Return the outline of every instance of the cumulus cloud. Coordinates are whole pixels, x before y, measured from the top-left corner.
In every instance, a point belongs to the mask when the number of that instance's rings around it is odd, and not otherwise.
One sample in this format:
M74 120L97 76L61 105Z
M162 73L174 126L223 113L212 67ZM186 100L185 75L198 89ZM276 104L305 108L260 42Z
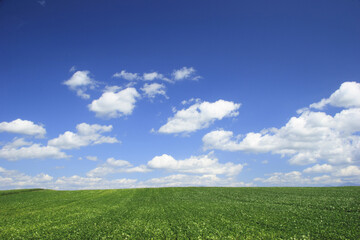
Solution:
M113 77L118 78L122 78L129 81L138 80L142 78L137 74L139 73L134 73L126 72L126 70L122 70L121 72L118 72L113 75Z
M70 131L66 131L64 134L60 134L57 138L52 139L48 141L48 145L62 149L68 149L79 148L84 146L100 144L105 143L116 143L120 142L114 137L112 137L101 135L104 133L112 131L112 125L100 125L96 124L90 125L86 123L81 123L76 126L77 132L78 133L74 133Z
M333 166L328 164L324 164L320 165L321 164L317 164L313 166L305 169L302 171L305 173L323 173L332 172L334 168L333 167Z
M125 178L109 180L107 179L96 177L83 177L75 175L68 177L64 176L56 179L49 175L44 173L41 173L34 176L30 176L15 170L10 170L0 167L0 189L28 188L41 188L54 189L67 190L90 189L105 189L128 188L133 188L138 186L138 182L137 179L129 179Z
M23 173L21 173L15 170L10 170L0 167L0 188L3 189L16 188L33 187L37 187L45 185L53 180L53 177L47 174L43 173L38 174L34 176L30 176Z
M36 124L31 121L19 119L9 122L1 122L0 125L0 132L7 132L12 133L29 135L39 137L43 137L46 133L46 131L44 127Z
M117 160L113 158L108 158L106 162L105 163L90 171L87 174L88 177L101 177L105 176L109 174L122 173L129 173L138 172L143 173L151 171L152 170L148 168L144 165L142 165L134 167L130 162L123 160Z
M183 68L176 70L173 71L172 75L174 80L177 81L191 78L191 79L195 80L199 78L199 76L194 77L194 73L196 72L194 68L193 67L187 68L189 67L183 67Z
M293 186L293 184L299 185L299 186L307 184L310 182L310 178L303 178L301 172L297 171L291 171L293 172L284 173L278 172L271 174L271 176L267 178L255 178L254 181L256 181L264 183L268 183L272 185L283 186L289 186L287 185Z
M141 78L145 81L152 81L156 79L163 80L170 80L166 78L165 79L164 75L157 72L153 72L149 73L145 73L143 74L143 78Z
M90 72L88 71L76 71L72 76L71 78L63 82L63 84L67 85L71 90L76 91L77 95L82 98L85 99L89 99L90 95L85 93L89 87L90 89L94 87L96 83L90 76Z
M331 106L347 108L356 107L360 107L360 83L354 82L345 82L341 84L340 88L333 93L329 98L325 98L320 101L321 102L314 103L310 105L310 108L321 109L322 109L327 105L331 105Z
M303 111L299 117L292 117L286 125L278 129L276 128L266 129L258 133L251 132L243 136L240 135L234 138L231 131L218 130L210 132L203 137L204 149L218 149L228 151L243 151L257 153L264 153L269 152L286 156L290 156L290 163L299 165L315 163L321 159L335 164L344 163L351 163L359 160L358 155L360 141L360 137L354 133L360 131L360 108L354 109L346 109L337 114L333 117L323 112L319 112Z
M148 84L147 83L140 89L144 92L145 96L151 99L155 98L156 95L162 95L166 98L168 98L166 94L166 89L164 84L160 84L156 83Z
M343 177L347 177L356 176L360 178L360 168L357 166L352 165L340 169L333 174L336 176Z
M53 146L43 146L40 144L35 144L31 142L28 142L21 138L19 139L14 139L14 141L6 144L0 150L0 159L5 159L11 161L16 161L22 159L46 159L51 158L55 159L68 158L68 156L58 148Z
M286 173L278 172L270 174L265 178L255 178L254 181L256 182L260 182L266 185L275 186L326 186L330 185L335 186L346 185L350 184L359 183L360 179L360 168L354 165L346 166L339 166L335 167L327 164L320 165L318 164L310 168L306 168L302 173L298 171L294 171ZM324 173L328 173L324 175L310 176L316 174L321 174Z
M109 180L103 178L95 177L83 177L76 175L69 177L61 177L57 179L53 185L54 187L52 188L57 189L78 190L79 189L110 189L127 188L131 188L136 187L137 179L129 179L125 178Z
M241 172L243 168L243 164L236 164L229 162L223 164L218 162L218 159L211 153L207 155L195 156L191 156L190 158L183 160L175 160L172 156L165 154L155 157L147 164L149 168L156 169L163 169L169 171L184 173L219 175L235 176Z
M110 91L104 92L100 98L93 101L88 106L89 110L95 112L97 117L111 118L115 118L127 115L131 115L135 106L135 104L140 95L135 88L130 87L119 91Z
M143 182L139 183L138 187L171 187L202 186L212 186L243 187L248 187L254 185L251 183L238 182L232 178L222 178L215 175L198 175L178 174L157 178L153 178Z
M195 69L192 67L183 67L183 68L175 70L174 69L171 75L172 76L166 76L163 74L156 71L152 72L143 73L141 76L141 74L128 72L125 70L123 70L114 74L113 77L117 78L121 78L130 81L149 81L160 80L165 81L170 83L174 83L176 81L184 80L186 79L197 80L201 78L201 76L195 76Z
M177 111L173 117L169 118L166 124L160 127L159 132L162 133L182 133L180 132L188 133L193 132L197 130L209 127L215 120L220 120L226 117L234 117L240 114L236 111L240 108L240 104L229 101L221 100L221 99L217 101L212 103L204 101L205 102L197 102L188 108Z

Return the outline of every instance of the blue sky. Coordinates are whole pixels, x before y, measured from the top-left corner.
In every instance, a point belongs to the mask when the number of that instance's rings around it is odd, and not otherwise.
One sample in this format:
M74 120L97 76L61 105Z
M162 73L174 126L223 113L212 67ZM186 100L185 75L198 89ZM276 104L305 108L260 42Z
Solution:
M70 1L14 1L2 0L0 7L0 189L39 187L57 189L75 189L186 186L331 186L360 184L360 1Z

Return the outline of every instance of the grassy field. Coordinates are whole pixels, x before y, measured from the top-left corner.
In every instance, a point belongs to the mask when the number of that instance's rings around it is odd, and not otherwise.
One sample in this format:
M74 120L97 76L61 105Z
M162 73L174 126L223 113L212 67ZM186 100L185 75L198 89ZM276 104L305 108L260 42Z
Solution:
M298 239L360 239L360 187L342 187L340 188L165 188L143 189L68 191L56 191L39 189L0 191L0 239L159 239Z

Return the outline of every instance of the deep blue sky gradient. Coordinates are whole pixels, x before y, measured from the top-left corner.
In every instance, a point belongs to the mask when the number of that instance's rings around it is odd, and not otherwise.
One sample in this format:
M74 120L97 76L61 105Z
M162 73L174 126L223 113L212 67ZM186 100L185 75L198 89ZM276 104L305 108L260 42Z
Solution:
M113 133L122 141L120 145L100 145L67 151L74 158L66 160L22 160L12 163L0 158L0 166L33 175L44 171L55 177L76 175L83 175L100 163L80 161L76 158L95 154L102 162L109 157L128 160L135 165L144 164L154 156L166 153L180 159L203 154L201 139L209 131L221 128L240 134L272 127L281 127L301 108L329 96L345 81L360 81L360 1L355 0L281 1L217 1L213 0L153 1L76 1L72 0L56 1L47 0L45 6L30 0L2 0L0 4L0 122L21 118L46 125L47 139L38 140L43 143L67 131L75 131L76 124L83 122L114 126ZM123 70L140 73L154 71L170 75L173 70L185 66L194 67L202 78L198 81L184 81L166 86L169 100L159 97L153 102L144 100L137 103L133 114L125 118L105 119L98 118L86 108L90 101L79 98L62 83L71 77L69 70L73 65L79 70L89 70L100 86L121 84L127 81L112 78L113 73ZM181 101L196 97L211 102L221 99L242 104L238 117L215 122L210 128L200 130L185 137L150 133L151 128L157 129L173 115L171 107L182 108ZM239 152L233 153L216 151L216 156L223 162L248 163L238 179L247 182L266 173L295 170L299 167L289 166L285 159L270 154L254 155ZM1 133L0 140L4 143L14 138L13 134ZM93 100L101 96L101 88L91 92ZM147 175L154 177L169 175L162 172ZM266 169L260 162L265 159L270 159ZM132 174L137 179L148 179L141 174ZM57 166L65 166L60 170L53 170Z

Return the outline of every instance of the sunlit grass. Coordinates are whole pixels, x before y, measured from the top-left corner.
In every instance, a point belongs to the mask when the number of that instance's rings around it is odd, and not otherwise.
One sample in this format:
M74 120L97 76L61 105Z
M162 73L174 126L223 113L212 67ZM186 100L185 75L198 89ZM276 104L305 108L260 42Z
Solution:
M112 239L176 239L285 239L360 239L360 187L342 187L340 188L161 188L139 189L72 191L32 190L22 190L0 191L0 239L100 239L105 238Z

